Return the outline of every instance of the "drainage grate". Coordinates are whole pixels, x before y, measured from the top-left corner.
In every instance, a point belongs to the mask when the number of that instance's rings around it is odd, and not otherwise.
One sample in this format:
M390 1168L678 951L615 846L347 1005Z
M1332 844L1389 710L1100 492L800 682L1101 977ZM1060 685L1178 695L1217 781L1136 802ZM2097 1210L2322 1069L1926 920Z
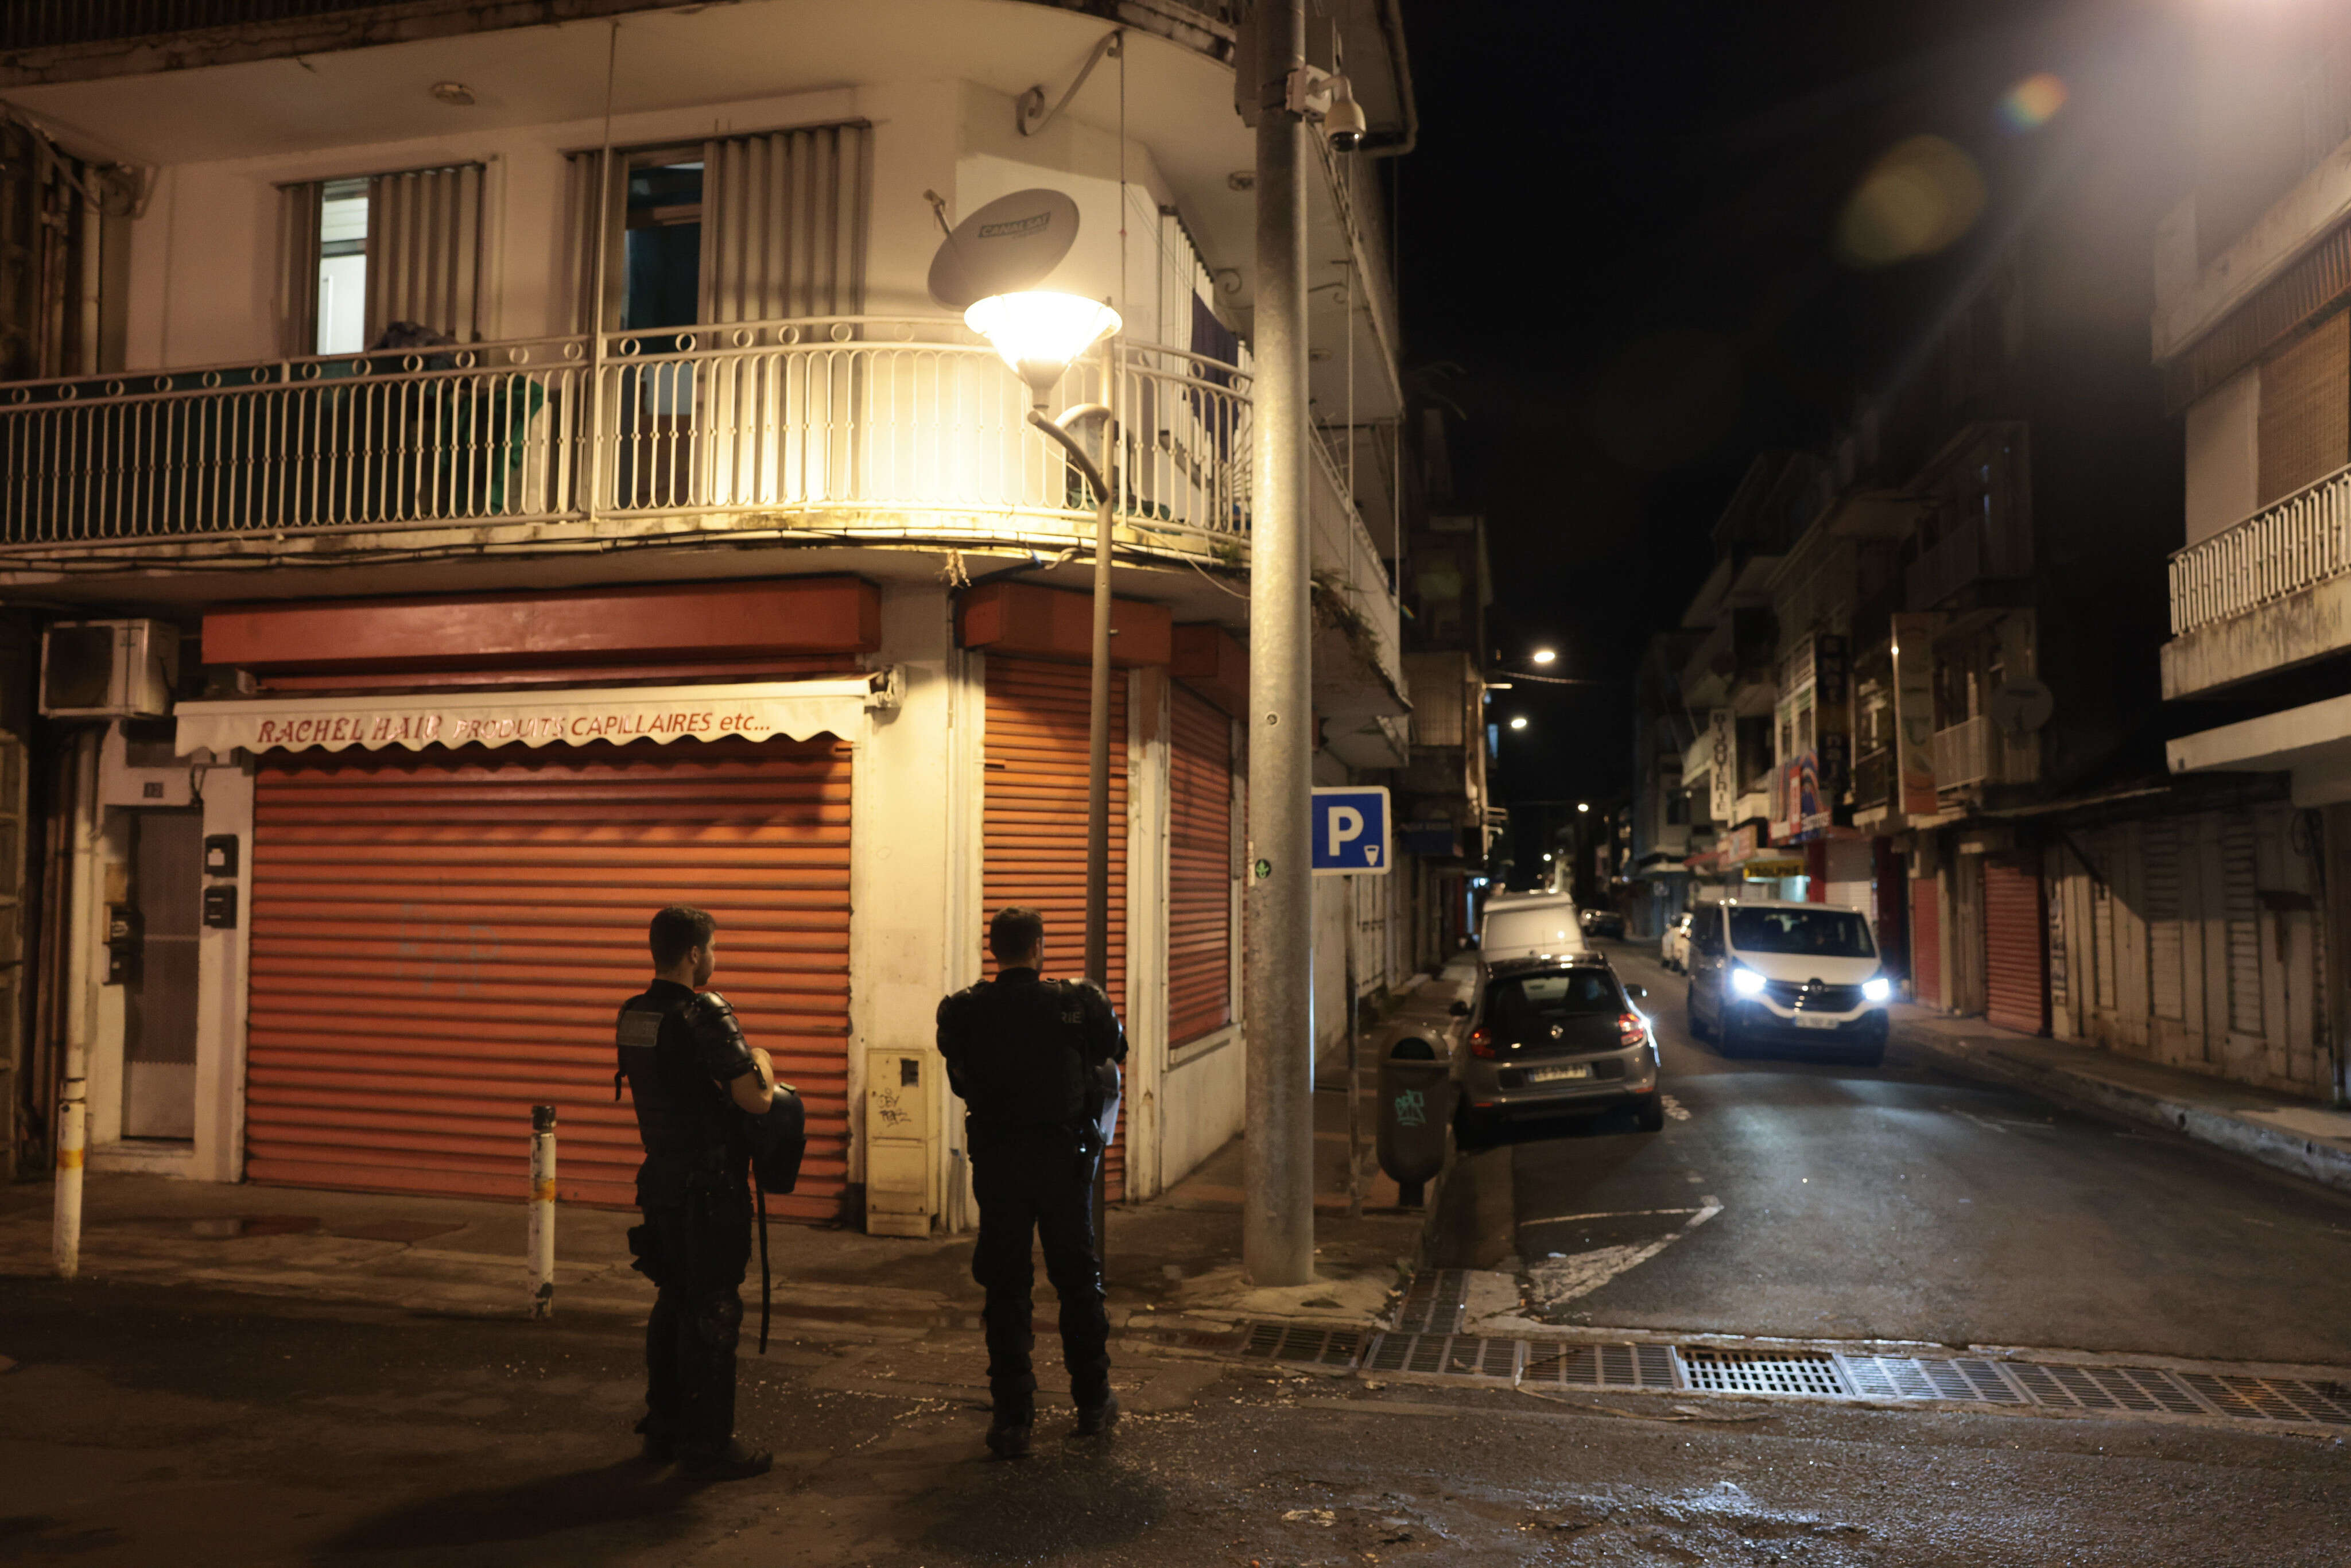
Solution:
M1450 1334L1459 1332L1466 1311L1468 1275L1464 1270L1426 1270L1416 1275L1397 1312L1396 1330L1401 1333Z
M1243 1357L1337 1366L1353 1366L1362 1343L1362 1331L1351 1327L1327 1328L1308 1324L1259 1323L1253 1325L1239 1353Z
M1840 1376L1834 1357L1824 1354L1778 1354L1692 1347L1678 1353L1690 1387L1698 1391L1775 1394L1843 1397L1852 1393Z
M2260 1377L2235 1374L1962 1356L1918 1357L1625 1343L1588 1344L1435 1332L1374 1332L1311 1324L1260 1322L1244 1325L1238 1354L1247 1358L1347 1368L1367 1375L1408 1374L1544 1388L1733 1393L1832 1399L1915 1400L2129 1415L2197 1416L2351 1427L2351 1389L2340 1382ZM1423 1299L1422 1314L1458 1322L1459 1312Z

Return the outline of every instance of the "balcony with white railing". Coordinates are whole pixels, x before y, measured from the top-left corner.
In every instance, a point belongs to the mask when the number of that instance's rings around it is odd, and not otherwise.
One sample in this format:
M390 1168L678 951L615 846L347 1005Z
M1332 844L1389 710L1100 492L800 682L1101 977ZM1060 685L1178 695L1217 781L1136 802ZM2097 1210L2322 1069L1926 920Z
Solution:
M2344 468L2290 495L2231 528L2172 555L2168 565L2172 641L2162 652L2165 695L2175 697L2208 691L2351 648L2351 467Z
M547 537L567 524L668 528L682 517L732 529L804 530L840 538L1061 545L1092 538L1094 497L1058 448L1027 424L1028 391L988 348L951 321L843 318L488 343L0 386L0 567L76 554L168 556L308 534L402 536L449 530ZM1120 353L1113 391L1121 432L1118 537L1123 554L1232 561L1245 559L1249 517L1249 404L1247 370L1177 350L1128 343ZM1092 361L1072 369L1060 391L1067 402L1102 401L1103 371Z
M1931 740L1937 789L1944 792L1964 788L2034 782L2038 775L2038 741L2034 735L2013 736L2003 730L1988 716L1978 716L1936 732Z

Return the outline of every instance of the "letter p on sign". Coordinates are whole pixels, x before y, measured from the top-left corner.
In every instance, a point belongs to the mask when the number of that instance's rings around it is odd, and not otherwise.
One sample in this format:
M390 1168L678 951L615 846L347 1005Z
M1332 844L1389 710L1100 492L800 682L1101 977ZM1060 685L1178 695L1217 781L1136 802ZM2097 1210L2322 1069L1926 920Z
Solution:
M1312 796L1311 844L1314 875L1384 874L1389 870L1391 814L1387 789L1377 787L1316 788Z

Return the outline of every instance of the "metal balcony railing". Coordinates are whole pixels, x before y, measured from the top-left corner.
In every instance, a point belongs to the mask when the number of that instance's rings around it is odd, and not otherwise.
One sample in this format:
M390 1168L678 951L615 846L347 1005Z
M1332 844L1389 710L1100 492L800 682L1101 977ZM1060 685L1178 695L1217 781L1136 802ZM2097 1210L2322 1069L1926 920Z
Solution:
M2030 783L2037 777L2038 751L2036 737L2011 738L1987 716L1980 716L1936 732L1932 742L1936 787L1942 791L1974 785Z
M1895 763L1895 753L1891 747L1880 747L1862 754L1854 764L1854 807L1856 811L1870 810L1891 806L1896 802L1896 787L1898 777Z
M0 549L230 535L715 513L846 534L1061 538L1091 530L1093 497L1058 449L1025 423L1028 391L988 350L948 321L841 318L608 334L600 355L587 337L440 348L0 387ZM1117 365L1123 525L1136 542L1195 555L1230 554L1249 527L1249 410L1247 371L1176 350L1127 343ZM1102 371L1092 361L1072 368L1060 392L1070 402L1101 400Z
M2219 534L2173 554L2168 564L2172 635L2179 636L2236 617L2351 570L2351 466L2307 486Z

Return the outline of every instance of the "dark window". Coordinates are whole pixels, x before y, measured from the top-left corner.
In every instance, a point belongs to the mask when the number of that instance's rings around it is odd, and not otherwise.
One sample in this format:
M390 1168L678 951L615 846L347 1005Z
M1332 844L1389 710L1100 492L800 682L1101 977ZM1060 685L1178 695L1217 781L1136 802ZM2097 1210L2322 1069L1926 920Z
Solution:
M1542 1024L1569 1018L1599 1015L1614 1016L1625 1010L1614 977L1603 969L1582 970L1531 975L1495 981L1489 990L1486 1022L1497 1032L1511 1035Z
M1865 959L1876 956L1865 919L1856 913L1824 909L1778 909L1749 907L1729 911L1731 944L1746 952Z

